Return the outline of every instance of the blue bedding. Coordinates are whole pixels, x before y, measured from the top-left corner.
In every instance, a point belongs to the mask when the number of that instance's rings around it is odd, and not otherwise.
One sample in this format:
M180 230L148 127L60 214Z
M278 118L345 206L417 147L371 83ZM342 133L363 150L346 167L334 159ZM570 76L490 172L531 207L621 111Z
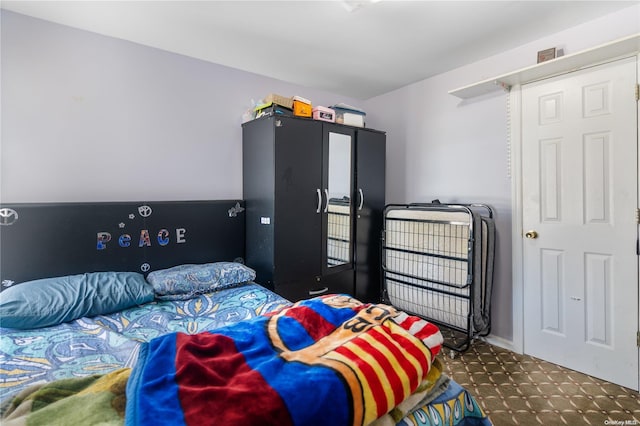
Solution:
M206 294L185 301L157 301L111 314L79 319L51 327L29 330L0 329L0 398L2 399L33 384L65 378L78 377L107 373L122 367L132 367L136 363L141 342L146 342L158 336L177 331L192 334L227 325L272 311L290 304L287 300L256 284L248 284L242 286Z
M22 397L32 394L36 395L43 383L68 378L85 378L107 376L120 368L133 368L137 363L141 349L148 342L157 337L175 332L194 334L223 327L268 313L277 311L292 304L276 294L256 284L253 283L202 295L189 300L171 301L157 301L111 314L79 319L55 326L31 330L19 330L0 328L0 398L3 402L3 412L12 402L27 401L22 398L11 398L20 391ZM443 393L426 405L412 411L401 419L388 415L375 422L375 426L400 425L492 425L475 399L463 388L451 380Z

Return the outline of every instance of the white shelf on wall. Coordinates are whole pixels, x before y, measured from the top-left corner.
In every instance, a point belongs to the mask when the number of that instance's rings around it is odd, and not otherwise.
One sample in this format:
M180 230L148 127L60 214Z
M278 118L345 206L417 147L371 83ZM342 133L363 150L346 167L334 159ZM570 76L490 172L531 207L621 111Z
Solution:
M448 93L462 99L467 99L486 94L498 90L508 90L514 85L527 83L573 71L617 58L634 55L640 53L640 33L623 38L572 54L560 57L492 78L484 80L449 91Z

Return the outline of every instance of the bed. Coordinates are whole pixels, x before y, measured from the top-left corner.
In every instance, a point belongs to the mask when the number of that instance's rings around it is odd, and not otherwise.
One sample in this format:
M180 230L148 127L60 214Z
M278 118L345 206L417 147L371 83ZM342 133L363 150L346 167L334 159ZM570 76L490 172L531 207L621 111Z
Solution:
M0 205L0 279L3 289L0 295L0 385L2 424L318 424L433 425L437 424L490 425L475 398L444 374L437 355L442 343L437 326L382 305L363 304L347 295L333 295L292 303L253 281L256 273L241 262L244 254L244 207L241 199L194 202L138 203L84 203Z

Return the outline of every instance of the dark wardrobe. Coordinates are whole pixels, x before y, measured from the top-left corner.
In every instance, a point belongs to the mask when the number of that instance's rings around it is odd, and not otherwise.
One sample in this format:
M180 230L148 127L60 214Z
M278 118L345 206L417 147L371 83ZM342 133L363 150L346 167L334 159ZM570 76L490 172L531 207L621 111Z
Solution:
M347 293L365 302L380 302L380 247L383 211L385 206L385 151L386 137L384 132L303 118L283 116L270 116L243 123L243 196L246 208L246 264L257 271L256 281L293 301L330 293Z

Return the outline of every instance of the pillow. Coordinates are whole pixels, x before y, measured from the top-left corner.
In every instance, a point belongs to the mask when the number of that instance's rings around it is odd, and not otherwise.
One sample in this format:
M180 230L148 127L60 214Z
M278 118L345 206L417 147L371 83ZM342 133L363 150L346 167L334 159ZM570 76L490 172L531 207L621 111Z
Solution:
M162 270L154 271L148 274L147 279L153 288L157 299L168 300L184 300L192 298L197 295L238 285L254 280L256 275L254 270L240 263L234 262L217 262L204 264L186 264Z
M85 316L93 316L115 312L132 306L146 303L152 301L154 297L153 290L142 274L131 272L98 272L36 280L22 283L9 288L0 293L0 327L26 329L44 327L70 321Z

